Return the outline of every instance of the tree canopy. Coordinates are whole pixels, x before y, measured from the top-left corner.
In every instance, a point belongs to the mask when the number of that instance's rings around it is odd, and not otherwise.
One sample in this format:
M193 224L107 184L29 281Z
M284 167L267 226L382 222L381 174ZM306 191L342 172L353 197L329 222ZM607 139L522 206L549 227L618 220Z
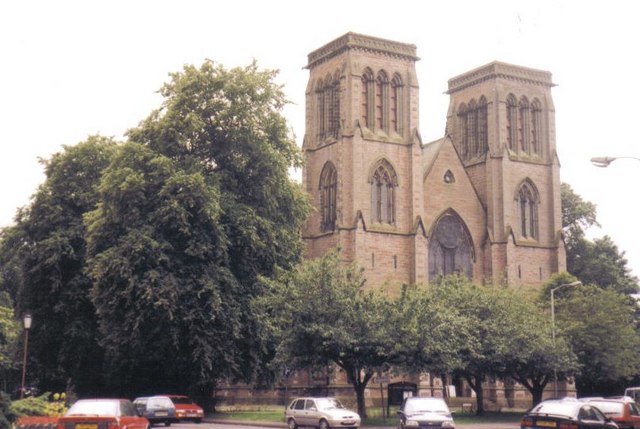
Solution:
M625 294L636 293L640 290L637 277L632 275L627 265L628 261L608 235L594 240L589 240L586 235L587 228L598 226L596 206L592 203L584 200L567 184L563 183L561 187L562 214L563 228L565 238L567 258L567 270L585 284L593 284L606 289L613 289Z
M300 165L300 153L280 111L287 102L280 87L273 82L277 72L259 70L256 65L228 70L207 60L201 67L189 66L173 74L159 92L165 97L161 106L127 134L128 143L117 145L111 138L91 137L87 142L66 148L45 162L47 178L29 206L19 212L16 226L3 230L0 252L2 286L16 297L20 308L32 310L34 322L31 358L42 385L63 390L68 382L81 394L96 394L103 390L131 395L153 388L211 394L210 388L218 378L249 381L269 377L261 363L275 352L249 309L252 298L263 293L257 276L271 277L279 268L290 269L302 256L300 228L310 208L301 188L289 178L289 169Z
M339 252L334 250L317 259L306 260L291 272L284 272L274 281L266 281L271 292L256 304L261 313L269 315L274 321L271 326L278 345L275 363L292 369L325 368L332 363L343 371L347 380L354 388L357 398L359 415L366 417L366 412L364 392L368 383L376 373L388 370L398 355L394 350L395 310L389 298L380 290L363 290L364 280L362 270L352 265L345 266L340 260Z

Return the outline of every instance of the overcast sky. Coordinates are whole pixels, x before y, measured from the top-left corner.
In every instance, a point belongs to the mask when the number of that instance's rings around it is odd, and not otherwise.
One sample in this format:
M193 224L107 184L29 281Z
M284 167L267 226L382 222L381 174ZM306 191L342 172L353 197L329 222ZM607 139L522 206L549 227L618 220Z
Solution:
M640 247L637 185L640 180L640 160L621 159L604 169L591 166L589 158L600 155L639 157L640 91L638 8L633 1L490 0L434 1L323 0L319 2L260 0L199 1L125 0L94 1L6 0L0 3L0 226L10 225L18 208L27 204L44 177L39 161L96 133L121 139L125 131L147 116L162 101L156 92L168 78L168 73L181 70L184 64L200 65L207 57L229 68L248 65L255 58L259 67L280 70L279 79L293 104L284 111L300 145L304 134L304 93L309 73L304 68L309 52L350 31L415 44L420 60L417 65L420 88L420 132L425 143L443 136L448 99L445 93L448 79L495 60L551 71L556 86L552 91L556 110L557 146L561 163L561 180L571 185L576 193L597 205L601 228L591 231L593 237L609 235L626 255L635 275L640 275Z

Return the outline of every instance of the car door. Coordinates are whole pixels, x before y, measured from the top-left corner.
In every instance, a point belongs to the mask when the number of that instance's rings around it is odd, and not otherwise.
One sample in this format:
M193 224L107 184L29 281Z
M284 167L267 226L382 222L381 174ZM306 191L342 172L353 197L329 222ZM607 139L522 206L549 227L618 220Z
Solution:
M607 419L602 412L601 412L596 408L589 405L584 405L586 406L581 407L579 414L579 419L580 429L611 429L618 426L609 424L610 420Z
M629 402L624 405L627 409L628 414L631 421L634 429L640 429L640 409L636 403L634 402Z
M297 399L291 406L289 410L289 414L295 421L298 426L306 426L305 419L305 414L304 416L305 410L304 411L305 403L305 399Z
M305 406L305 426L312 426L317 427L319 421L318 408L315 400L311 399L307 399Z

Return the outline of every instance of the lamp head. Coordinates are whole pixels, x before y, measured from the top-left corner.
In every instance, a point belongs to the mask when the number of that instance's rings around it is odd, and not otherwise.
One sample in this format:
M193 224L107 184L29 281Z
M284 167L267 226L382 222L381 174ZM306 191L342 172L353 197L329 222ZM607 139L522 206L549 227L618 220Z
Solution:
M26 313L23 318L24 328L28 330L29 329L31 328L32 322L32 317L30 313Z
M595 166L603 168L609 166L611 162L615 161L618 158L612 157L594 157L590 159L591 163Z

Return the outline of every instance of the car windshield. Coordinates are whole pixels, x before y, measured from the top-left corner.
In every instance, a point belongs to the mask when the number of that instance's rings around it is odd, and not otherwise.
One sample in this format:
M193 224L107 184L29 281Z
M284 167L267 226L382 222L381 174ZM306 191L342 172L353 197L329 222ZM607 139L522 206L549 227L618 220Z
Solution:
M405 413L409 414L414 413L426 412L441 413L449 413L449 410L446 404L443 400L425 398L423 399L413 399L408 401L405 406Z
M119 401L109 401L87 400L79 400L67 411L66 415L69 416L85 415L106 416L117 416L119 413Z
M322 409L344 408L344 407L340 402L339 400L332 398L324 398L320 399L315 400L317 408Z
M172 400L174 404L192 404L194 403L190 398L186 397L172 397L171 400Z
M605 414L610 415L623 415L623 403L619 402L609 401L590 401L589 403L597 408Z
M148 400L147 404L147 408L151 409L166 408L173 408L173 404L168 397L153 397Z

